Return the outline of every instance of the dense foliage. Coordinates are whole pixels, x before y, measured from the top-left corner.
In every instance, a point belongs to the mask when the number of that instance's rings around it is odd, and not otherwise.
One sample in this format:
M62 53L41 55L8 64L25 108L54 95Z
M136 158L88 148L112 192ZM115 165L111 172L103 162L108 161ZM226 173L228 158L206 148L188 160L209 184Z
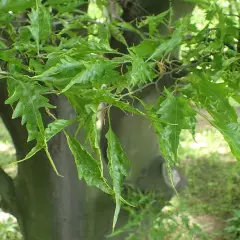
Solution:
M230 103L230 100L240 103L240 83L239 70L240 64L239 17L238 1L232 1L230 6L223 9L216 1L204 0L194 0L205 12L205 24L200 27L192 21L190 15L175 22L172 21L174 13L171 9L156 16L149 16L136 20L134 24L121 21L121 10L119 6L116 14L120 16L114 19L105 1L90 1L88 8L92 9L87 14L84 10L88 4L84 0L58 1L7 0L0 3L1 40L0 38L1 79L7 79L9 96L5 104L11 104L14 109L13 118L21 117L28 131L28 141L36 141L36 145L23 160L31 158L34 154L43 149L46 153L55 171L59 174L48 150L48 141L60 131L64 131L70 149L75 159L80 179L84 178L87 184L96 186L107 193L114 195L116 202L115 223L120 207L121 199L121 188L124 178L128 173L128 161L117 138L110 127L107 134L108 144L107 154L109 159L108 169L113 183L108 183L103 174L99 144L99 133L96 123L99 111L99 104L103 102L107 105L104 110L107 117L111 106L116 106L125 111L144 116L151 121L159 137L159 147L169 166L176 164L178 160L177 153L181 129L188 129L194 134L197 113L202 115L216 128L220 131L229 145L235 157L240 160L240 127L235 109ZM150 106L142 103L144 110L136 109L127 99L150 85L158 84L166 76L176 77L176 83L159 97L158 105ZM53 95L66 97L76 112L75 119L57 119L54 113L51 99ZM129 46L124 37L123 31L131 31L140 36L141 42L135 46ZM83 127L86 132L86 141L92 148L91 154L77 139L78 132ZM113 49L110 45L111 36L126 46L126 53ZM75 122L79 125L75 136L70 136L64 129ZM173 60L171 53L181 47L181 61ZM52 118L52 122L46 125L41 114L47 114ZM169 30L167 35L162 35L159 30L159 25L163 25ZM184 77L178 77L178 72L186 72ZM134 101L141 101L137 97Z

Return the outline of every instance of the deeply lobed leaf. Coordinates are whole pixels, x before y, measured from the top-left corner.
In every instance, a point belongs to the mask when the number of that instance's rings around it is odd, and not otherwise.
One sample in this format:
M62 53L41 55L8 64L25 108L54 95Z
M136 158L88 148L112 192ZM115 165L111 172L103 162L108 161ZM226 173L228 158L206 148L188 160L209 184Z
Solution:
M26 125L28 132L28 142L39 137L39 132L42 136L44 133L44 127L40 110L42 108L49 108L54 107L48 103L50 101L44 95L49 90L33 81L29 80L24 81L19 79L19 80L14 79L14 90L9 98L4 102L7 104L12 104L17 103L14 109L12 118L22 117L21 123ZM8 81L13 81L12 79Z
M80 143L80 142L75 139L69 135L67 133L66 135L68 144L71 151L74 157L77 168L78 174L79 179L84 178L86 182L89 186L95 186L107 193L111 193L110 189L106 183L106 182L102 176L101 169L99 164L84 148Z
M117 220L120 211L121 201L121 194L124 177L128 175L129 162L124 152L118 139L110 127L106 135L108 142L107 154L109 162L108 164L109 172L113 181L113 188L115 196L116 204L113 223L113 228L114 230Z
M166 95L166 99L160 104L160 108L157 113L160 117L162 121L163 120L168 123L166 124L161 123L161 127L155 125L156 129L157 129L160 141L160 147L166 159L172 164L177 162L177 152L179 144L179 137L182 129L189 129L194 133L195 126L196 122L196 113L190 106L188 100L181 96L174 96L169 92L165 89Z

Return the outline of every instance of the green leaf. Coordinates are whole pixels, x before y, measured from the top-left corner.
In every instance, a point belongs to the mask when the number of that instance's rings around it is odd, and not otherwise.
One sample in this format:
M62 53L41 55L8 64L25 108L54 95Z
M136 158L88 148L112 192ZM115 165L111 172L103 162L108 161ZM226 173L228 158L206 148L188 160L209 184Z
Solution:
M139 57L136 55L131 54L133 59L132 60L132 68L130 72L129 73L131 78L130 82L131 86L142 85L140 84L145 84L152 81L154 78L155 77L154 68L155 63L152 63L146 62L140 57Z
M114 216L113 224L113 228L114 230L117 220L120 211L121 201L121 193L124 176L127 176L128 174L129 165L129 161L126 156L117 137L116 136L113 132L110 126L108 131L106 135L108 142L107 154L109 162L108 165L110 175L113 181L113 188L115 195L116 206Z
M75 121L73 120L68 120L58 119L53 122L47 125L49 126L45 129L45 137L47 143L50 139L70 125ZM43 141L39 140L37 140L37 144L31 150L24 158L18 161L19 162L25 161L25 160L29 159L34 156L34 155L45 147L45 143Z
M44 6L40 4L40 5L35 8L37 9L32 8L31 13L28 14L28 15L30 22L31 25L28 27L32 35L35 40L37 47L39 53L39 49L40 41L43 40L48 40L51 33L51 17L49 11Z
M196 121L195 117L196 113L189 105L188 100L180 96L174 96L166 90L167 98L160 104L160 108L157 113L160 115L161 120L168 122L168 124L162 124L162 128L158 127L158 131L160 140L160 147L162 151L164 156L171 164L177 162L177 152L179 144L179 137L182 129L189 129L194 132Z
M14 90L9 98L5 102L6 104L10 104L12 105L17 102L16 106L13 112L12 118L22 117L21 125L26 123L26 127L28 132L28 141L36 139L37 141L37 145L27 155L24 159L25 160L29 158L35 154L40 146L44 148L46 154L55 172L59 175L55 165L48 150L47 142L45 137L44 130L44 126L40 110L42 108L54 107L48 103L48 99L43 96L48 90L48 89L40 85L33 81L26 79L26 82L24 81L14 79ZM22 75L18 77L23 77ZM13 81L12 79L8 81Z
M37 47L38 53L39 51L40 34L39 17L39 9L32 9L31 13L28 14L30 20L31 26L30 24L29 29L32 35L35 40Z
M6 49L6 51L8 47L7 46L4 42L0 40L0 48L2 49Z
M179 47L183 39L183 37L181 31L179 31L175 30L171 38L167 42L167 40L162 43L149 58L148 60L156 58L160 58L164 55L162 54L167 54L171 52L178 47Z
M71 12L78 8L81 5L85 3L86 5L87 1L88 0L67 0L69 1L61 0L47 0L48 5L50 5L50 6L58 11L58 13L66 13Z
M31 67L35 73L35 74L39 74L43 72L44 68L44 66L39 60L31 59L29 61L29 67Z
M80 179L84 178L86 182L89 186L94 186L99 188L103 191L109 194L111 193L110 189L107 184L105 180L102 176L101 168L100 168L99 164L84 148L77 140L70 136L70 135L66 134L67 141L70 149L74 157L77 168L78 174L79 179Z
M1 0L0 3L0 11L6 12L4 14L8 13L10 11L17 12L21 12L27 9L27 8L31 8L31 7L35 6L36 2L36 0ZM2 12L1 14L3 14Z
M220 131L224 138L228 143L233 154L239 162L240 160L240 124L238 123L229 123L227 124L220 120L221 121L211 121L212 125L218 129Z
M203 107L205 107L207 110L211 115L215 121L223 121L227 123L236 122L237 122L237 115L235 109L229 104L229 100L228 99L230 95L230 93L225 83L217 83L211 82L209 81L207 76L206 76L202 74L201 75L200 77L195 75L193 80L192 83L193 87L195 88L197 92L196 101L199 101Z
M45 129L45 136L47 141L48 141L57 134L63 130L67 127L71 125L75 120L68 120L60 119L56 119L55 121L47 125L49 126Z
M104 63L91 63L87 64L86 69L85 69L74 77L70 82L62 91L62 93L66 91L72 87L74 85L78 83L85 83L96 80L101 79L104 75L105 71L109 66L109 64L107 64L103 62Z
M39 18L40 24L40 40L46 41L49 40L50 34L51 36L52 26L52 21L50 13L50 9L45 8L43 5L40 5L40 20Z
M229 59L228 59L223 62L223 65L226 69L228 67L235 62L240 60L240 57L233 57Z
M158 30L158 26L163 23L165 17L169 14L170 10L169 8L168 10L161 13L155 16L147 16L147 18L139 23L138 27L140 28L146 25L150 26L149 27L149 32L150 36L153 36L156 30Z
M43 80L43 82L45 78L47 79L48 77L56 75L60 73L63 73L64 75L64 72L72 70L79 68L83 66L83 63L78 61L68 61L64 59L62 59L61 62L50 68L45 71L41 74L33 77L34 79Z
M145 39L147 40L141 41L141 43L139 45L131 47L130 50L134 52L134 53L140 57L147 57L151 56L159 45L159 40Z
M48 89L40 85L35 82L28 79L27 81L14 80L14 91L10 97L4 103L13 105L16 101L17 102L16 106L13 112L13 118L22 117L21 121L22 125L26 123L26 125L28 132L28 142L38 137L39 131L44 136L44 127L41 115L39 110L42 108L54 107L48 103L48 99L43 96L48 90Z
M140 31L131 24L126 22L117 22L117 26L123 29L124 30L125 30L136 33L137 34L143 39L144 39L144 36L141 31Z
M117 26L116 26L112 24L109 25L109 30L113 38L114 38L118 41L122 43L126 46L128 46L128 45L122 33Z
M96 101L97 103L104 102L110 105L113 105L119 108L123 111L127 111L132 113L140 115L145 116L145 113L144 113L138 109L134 107L129 103L128 102L124 102L121 98L116 98L113 94L106 92L103 91L105 90L98 90L98 91L94 93L90 93L93 98L94 95L94 102Z
M79 56L85 56L93 53L97 55L98 54L109 53L117 53L117 51L111 48L108 43L104 40L99 40L101 39L95 40L97 39L91 40L87 39L83 37L77 36L79 37L73 37L70 39L63 39L61 44L60 45L60 52L57 53L61 56L66 54L66 52L62 52L63 50L66 51L66 49L69 49L70 53Z

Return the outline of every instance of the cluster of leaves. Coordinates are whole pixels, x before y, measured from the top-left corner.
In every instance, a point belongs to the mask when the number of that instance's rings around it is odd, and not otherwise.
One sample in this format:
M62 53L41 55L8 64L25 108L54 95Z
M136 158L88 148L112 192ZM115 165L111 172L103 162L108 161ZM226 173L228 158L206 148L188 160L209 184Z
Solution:
M128 236L123 239L132 240L142 239L144 235L146 239L192 239L196 238L205 239L209 239L206 235L197 224L191 222L190 217L183 213L178 210L174 209L170 202L166 202L160 194L152 193L143 193L137 190L137 191L131 188L127 188L126 194L126 198L130 200L136 206L135 208L125 205L124 208L125 211L129 212L129 220L127 224L118 229L113 233L109 236L116 236L126 232ZM159 209L163 209L162 211Z
M19 227L17 223L13 218L9 217L6 221L0 223L0 236L2 240L22 240L22 235L21 235Z
M194 0L205 9L207 25L200 31L190 20L190 15L174 23L167 20L172 11L168 11L140 20L136 26L116 20L110 21L105 1L97 1L95 6L96 14L88 14L85 10L88 4L85 0L58 1L22 0L17 1L9 0L0 2L0 17L2 37L0 41L0 58L3 62L0 73L0 78L8 80L9 97L5 104L11 104L14 109L13 118L21 117L28 131L28 141L36 140L36 145L23 160L30 158L37 152L44 149L54 169L58 173L48 150L48 141L62 130L66 136L69 147L75 159L80 179L84 178L89 185L93 185L114 196L116 200L115 225L121 202L121 188L124 178L128 173L128 161L116 136L110 127L107 135L108 143L109 173L113 180L110 185L104 178L99 145L99 132L96 125L99 103L107 103L106 112L114 105L125 111L141 115L151 120L159 137L160 149L169 166L176 163L179 138L182 129L189 129L194 135L195 115L205 108L209 114L208 121L222 133L236 158L240 160L240 127L235 109L229 103L230 97L240 103L239 88L239 55L238 50L239 16L230 12L226 14L213 0ZM150 85L160 82L165 75L171 76L182 70L187 70L189 74L179 79L172 89L164 92L155 106L148 106L143 103L144 111L137 110L123 96L131 96ZM74 119L58 119L51 113L51 109L56 107L51 104L49 99L54 95L64 95L72 106L76 115ZM73 123L79 123L79 128L84 128L86 132L86 142L90 143L93 155L88 152L84 144L79 142L76 137L78 132L73 137L64 129ZM138 45L130 47L124 37L123 30L132 31L142 39ZM110 47L110 35L126 45L127 53L123 53ZM182 65L170 59L170 53L183 45L185 50L182 54ZM170 31L168 35L162 37L158 27L163 23L170 29L174 26L174 31ZM54 120L46 126L42 117L44 109ZM127 89L128 93L121 95L123 89ZM128 66L124 72L120 70Z
M240 231L240 213L239 209L235 209L233 213L233 217L228 219L227 222L228 222L232 225L230 225L223 230L227 232L228 233L230 233L233 238L238 240L239 238L240 240L240 235L239 237Z

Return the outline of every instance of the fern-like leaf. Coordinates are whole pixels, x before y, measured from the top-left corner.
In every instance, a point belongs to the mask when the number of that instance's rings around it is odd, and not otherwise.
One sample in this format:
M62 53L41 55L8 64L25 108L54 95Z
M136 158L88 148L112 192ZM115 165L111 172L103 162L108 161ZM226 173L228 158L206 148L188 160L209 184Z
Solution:
M22 117L21 124L25 124L28 132L28 141L30 141L38 138L39 134L44 136L44 127L40 111L41 108L52 108L53 106L48 103L48 98L43 96L47 91L48 89L40 85L33 81L26 81L16 80L14 83L15 87L13 92L11 96L5 101L6 104L10 104L13 106L14 103L16 103L13 113L12 117L13 119L18 117Z

